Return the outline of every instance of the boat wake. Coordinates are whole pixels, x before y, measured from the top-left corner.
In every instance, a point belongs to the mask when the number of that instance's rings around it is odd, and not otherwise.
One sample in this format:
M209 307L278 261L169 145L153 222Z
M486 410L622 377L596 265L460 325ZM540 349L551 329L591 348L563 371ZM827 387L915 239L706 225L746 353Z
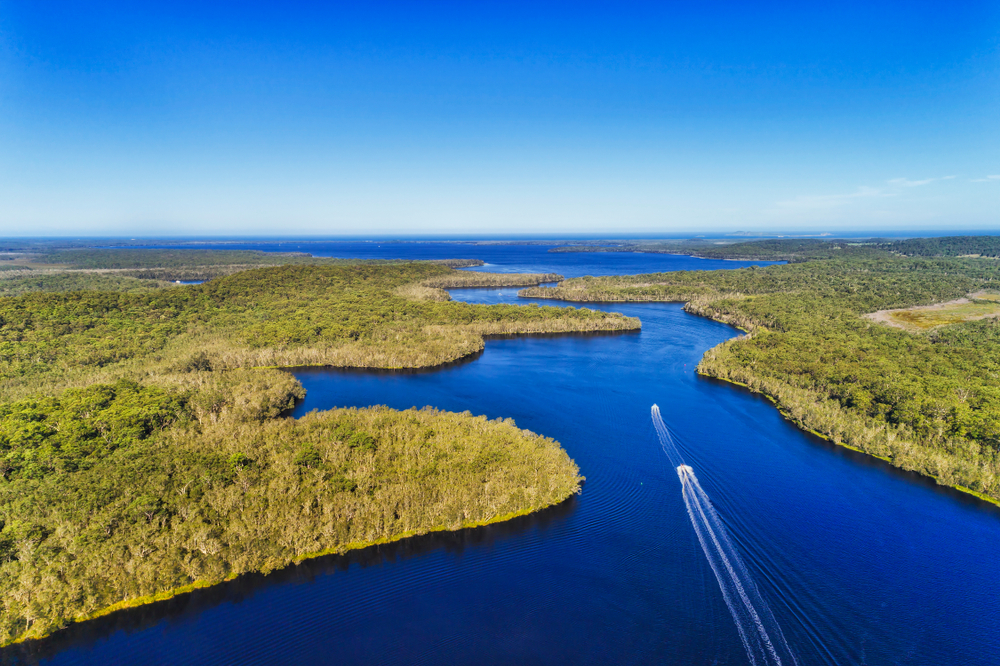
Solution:
M652 405L652 419L662 447L670 462L676 469L681 483L684 502L697 538L718 582L725 602L731 614L751 664L774 665L788 664L797 665L797 661L769 607L751 577L724 524L697 479L692 468L684 463L676 444L661 416L658 406Z

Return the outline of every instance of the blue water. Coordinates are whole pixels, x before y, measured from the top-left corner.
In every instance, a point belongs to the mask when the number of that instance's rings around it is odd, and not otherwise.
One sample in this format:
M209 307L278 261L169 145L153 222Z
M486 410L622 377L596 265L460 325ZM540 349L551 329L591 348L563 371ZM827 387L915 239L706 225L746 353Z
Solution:
M439 259L478 259L486 262L487 266L477 267L470 270L501 272L552 272L561 274L565 277L578 277L586 275L619 275L681 270L705 270L728 269L752 265L768 265L776 262L741 262L695 258L689 256L640 253L551 253L547 251L556 245L495 244L464 242L317 241L299 241L261 242L201 242L185 246L201 249L250 250L277 252L305 252L317 257L420 260ZM176 248L176 245L158 245L152 244L144 247L157 248Z
M737 334L732 328L690 315L674 304L620 304L598 307L641 317L641 333L490 340L479 358L434 371L403 374L314 370L296 372L309 393L294 415L335 406L385 404L397 408L428 405L517 420L518 425L558 439L587 478L580 496L540 514L492 527L423 537L342 557L323 558L267 576L252 576L178 599L82 625L30 646L33 658L52 664L164 663L223 664L748 664L746 652L686 513L677 474L664 455L649 416L655 402L721 518L800 664L1000 664L1000 510L872 459L810 437L791 426L767 402L733 386L697 377L692 371L705 350ZM455 299L483 302L512 302L517 290L452 290ZM530 270L564 270L552 264L528 264Z

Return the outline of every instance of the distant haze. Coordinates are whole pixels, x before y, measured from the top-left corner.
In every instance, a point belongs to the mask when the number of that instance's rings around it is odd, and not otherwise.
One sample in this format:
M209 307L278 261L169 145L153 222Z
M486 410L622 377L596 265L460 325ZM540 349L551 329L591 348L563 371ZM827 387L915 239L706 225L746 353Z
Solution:
M163 3L149 7L96 0L89 2L0 2L0 236L123 235L627 234L737 231L843 232L1000 229L1000 4L993 2L933 3L656 3L446 3L357 6L353 3Z

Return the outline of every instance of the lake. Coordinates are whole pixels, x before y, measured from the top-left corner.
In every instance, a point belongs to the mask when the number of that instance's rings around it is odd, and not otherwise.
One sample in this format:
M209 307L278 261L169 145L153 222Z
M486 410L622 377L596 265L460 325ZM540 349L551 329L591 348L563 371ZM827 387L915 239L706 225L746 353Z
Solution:
M676 270L710 270L735 268L752 264L765 265L784 262L741 262L649 253L592 252L580 253L553 253L548 250L558 245L535 243L531 244L411 241L401 242L377 241L294 241L195 242L183 245L192 249L235 250L253 250L269 252L304 252L317 257L397 260L479 259L487 264L470 270L500 272L541 272L558 273L566 277L631 274ZM177 245L151 244L130 246L151 248L176 249Z
M580 495L539 514L484 528L420 537L339 557L322 558L266 576L252 576L159 604L80 625L30 646L29 659L54 664L161 663L224 664L748 664L747 653L687 514L677 474L662 450L649 413L655 402L724 524L800 664L1000 664L1000 509L873 459L808 436L787 423L768 402L734 386L698 377L693 370L705 350L739 333L727 326L688 314L675 304L618 304L596 307L642 318L642 332L610 335L535 337L489 340L481 356L437 370L403 373L312 369L295 371L309 393L294 415L314 409L382 404L401 409L422 405L515 419L519 426L558 439L587 478ZM557 254L500 246L513 257L490 256L491 270L603 274L687 268L704 260L659 255ZM452 289L453 298L477 302L524 302L513 289ZM472 247L447 256L486 259Z

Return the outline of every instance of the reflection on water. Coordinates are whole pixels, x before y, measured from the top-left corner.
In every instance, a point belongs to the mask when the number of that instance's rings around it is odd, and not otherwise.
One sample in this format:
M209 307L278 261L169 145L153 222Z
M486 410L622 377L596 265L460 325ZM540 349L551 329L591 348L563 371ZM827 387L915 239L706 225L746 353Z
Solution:
M223 604L239 604L249 601L260 591L274 587L314 583L322 577L359 568L380 567L437 551L459 558L466 548L491 548L494 543L515 534L535 531L542 537L551 524L572 513L578 499L574 496L559 504L529 515L482 527L432 533L334 555L313 558L269 574L247 574L236 579L167 600L73 625L49 638L11 647L0 657L0 664L40 663L67 649L94 642L115 633L130 633L145 630L165 622L175 623Z

